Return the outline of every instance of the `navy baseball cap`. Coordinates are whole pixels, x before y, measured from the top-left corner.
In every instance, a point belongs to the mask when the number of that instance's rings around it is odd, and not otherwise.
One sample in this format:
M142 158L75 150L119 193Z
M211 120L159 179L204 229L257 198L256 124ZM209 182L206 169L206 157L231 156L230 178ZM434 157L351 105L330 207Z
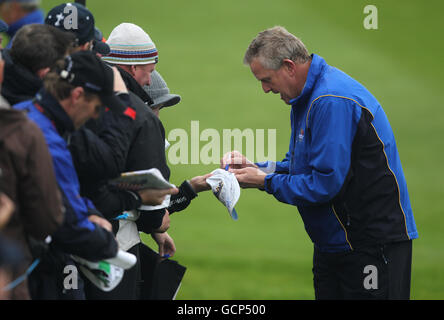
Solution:
M105 42L104 41L103 33L96 27L95 28L95 34L93 44L93 51L98 53L102 55L107 55L110 53L110 49L109 45Z
M74 86L83 88L87 91L98 95L102 101L103 105L116 112L124 112L127 108L114 93L114 73L110 66L105 63L92 51L79 51L65 58L65 63L64 68L58 71L61 78L67 81Z
M76 36L78 40L79 45L85 44L87 42L95 39L95 23L94 18L92 14L87 8L82 5L78 3L65 3L55 7L49 11L45 20L45 24L51 25L65 31L73 32ZM77 23L74 21L64 21L68 17L72 17L76 8L77 12Z

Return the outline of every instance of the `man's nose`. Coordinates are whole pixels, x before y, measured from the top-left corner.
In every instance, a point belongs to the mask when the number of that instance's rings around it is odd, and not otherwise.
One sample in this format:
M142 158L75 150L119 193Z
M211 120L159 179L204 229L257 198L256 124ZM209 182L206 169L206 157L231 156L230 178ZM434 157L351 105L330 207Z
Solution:
M265 93L268 93L271 89L271 88L267 83L263 83L262 81L262 88Z

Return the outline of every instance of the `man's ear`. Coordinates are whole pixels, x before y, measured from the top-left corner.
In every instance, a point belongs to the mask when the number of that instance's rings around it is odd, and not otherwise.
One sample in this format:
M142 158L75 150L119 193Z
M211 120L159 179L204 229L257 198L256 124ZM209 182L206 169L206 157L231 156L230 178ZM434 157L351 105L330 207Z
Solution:
M296 72L297 67L295 62L289 59L284 59L282 65L289 74L289 75L293 76Z
M49 66L48 68L44 68L40 69L36 72L36 75L40 78L38 79L43 79L50 70Z
M129 71L129 73L134 77L136 73L136 65L130 65L129 68L130 73Z
M88 41L90 42L87 42L79 46L79 47L81 50L82 51L89 51L92 44L92 41Z
M73 104L77 104L75 103L84 95L84 91L83 87L75 87L71 92L71 97L70 97Z

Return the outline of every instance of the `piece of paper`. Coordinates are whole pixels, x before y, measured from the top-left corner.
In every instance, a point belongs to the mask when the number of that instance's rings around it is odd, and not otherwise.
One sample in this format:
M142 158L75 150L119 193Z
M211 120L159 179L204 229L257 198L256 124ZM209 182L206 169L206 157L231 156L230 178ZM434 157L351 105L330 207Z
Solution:
M151 168L153 169L121 173L121 177L114 179L109 182L110 184L122 189L130 190L155 189L165 189L174 188L174 185L170 184L162 175L160 171L156 168Z

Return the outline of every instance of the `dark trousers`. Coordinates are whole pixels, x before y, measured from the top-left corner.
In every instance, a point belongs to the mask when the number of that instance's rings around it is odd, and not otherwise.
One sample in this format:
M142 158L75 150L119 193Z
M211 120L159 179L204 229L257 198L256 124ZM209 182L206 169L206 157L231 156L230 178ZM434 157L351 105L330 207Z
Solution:
M85 283L85 294L87 300L138 300L140 295L140 284L141 280L140 269L140 261L139 248L140 244L138 244L126 251L135 255L137 259L137 263L133 267L129 269L124 271L124 275L121 281L112 291L106 292L101 290L90 281L86 278L84 279Z
M316 300L331 299L393 299L406 300L410 299L412 251L412 241L403 241L352 250L348 252L334 253L319 252L315 247L313 261L313 269L315 296Z

